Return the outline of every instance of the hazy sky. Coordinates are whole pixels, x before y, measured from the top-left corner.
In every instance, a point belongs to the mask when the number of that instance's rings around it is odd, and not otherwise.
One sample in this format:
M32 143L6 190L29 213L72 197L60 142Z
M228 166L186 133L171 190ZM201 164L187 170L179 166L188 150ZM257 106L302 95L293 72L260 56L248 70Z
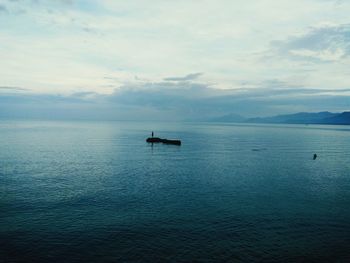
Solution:
M86 116L96 113L117 118L125 118L153 114L161 116L172 114L181 119L186 117L213 116L228 113L235 113L252 116L301 111L341 111L350 109L350 1L332 0L210 0L179 0L175 1L161 0L113 0L0 0L0 110L4 112L26 111L34 107L37 112L45 111L45 102L54 115L61 111L84 111ZM109 115L111 110L119 114Z

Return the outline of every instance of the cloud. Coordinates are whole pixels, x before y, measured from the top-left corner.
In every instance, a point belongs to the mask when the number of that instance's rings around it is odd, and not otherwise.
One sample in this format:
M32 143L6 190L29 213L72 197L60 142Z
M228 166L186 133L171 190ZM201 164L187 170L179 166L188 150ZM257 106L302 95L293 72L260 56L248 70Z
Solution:
M0 86L0 92L1 90L10 91L28 91L28 89L18 87L6 86Z
M0 4L0 14L3 13L8 13L8 11L5 5Z
M239 114L248 117L264 116L305 111L344 111L350 107L350 89L335 90L331 89L310 88L293 85L275 79L262 82L253 88L225 89L219 89L205 83L196 83L189 81L170 81L130 83L119 88L111 95L102 95L92 92L79 92L64 96L58 95L23 93L0 93L0 117L46 118L63 119L121 120L169 120L169 116L174 120L205 120L215 117L233 113Z
M274 50L281 56L291 57L317 61L328 62L337 61L350 55L350 24L343 24L341 25L328 25L312 28L304 34L290 37L288 39L281 41L274 41L271 43Z
M202 75L204 74L202 73L192 73L194 74L189 74L183 77L169 77L163 79L166 81L187 81L194 80L198 78Z
M255 88L219 89L205 83L163 81L159 82L130 83L118 89L110 96L106 96L106 100L110 103L116 105L122 105L130 107L151 108L160 113L162 112L171 113L172 118L181 120L186 119L201 120L230 113L236 113L245 116L254 116L271 115L283 113L292 113L298 111L332 110L337 111L345 110L345 108L350 106L350 89L341 89L337 90L331 89L309 88L301 86L292 85L285 82L274 79L257 84ZM166 119L166 115L162 116Z
M78 92L74 93L71 95L72 97L83 98L89 98L98 96L99 95L95 92L91 92L87 91L85 92Z
M250 94L249 98L267 98L262 91L270 97L283 96L288 93L297 96L291 89L296 89L300 96L303 87L314 89L303 92L315 92L315 88L322 89L345 89L350 82L349 67L349 21L350 2L325 0L292 1L282 0L247 1L237 0L208 1L204 4L197 1L168 1L156 0L150 4L147 0L133 1L121 1L97 0L81 1L21 0L1 1L6 7L10 14L0 16L0 68L2 84L12 86L25 86L34 92L46 94L70 94L76 92L93 92L101 94L111 94L116 87L121 89L113 95L120 105L123 100L116 98L118 93L126 102L138 101L156 109L157 104L161 105L161 97L157 101L155 97L165 90L162 98L167 101L163 108L172 106L171 97L186 104L190 101L208 99L228 95ZM261 59L259 54L271 49L272 59ZM275 78L287 83L264 83L264 80ZM244 82L251 82L256 89L247 90L248 85L240 85ZM93 94L84 94L84 99L97 97ZM235 89L235 92L223 91L218 88ZM154 98L154 103L147 102L148 98ZM138 98L142 92L146 98ZM207 83L215 83L215 88ZM20 10L26 10L20 16ZM190 81L189 85L182 84ZM138 104L134 102L132 108Z

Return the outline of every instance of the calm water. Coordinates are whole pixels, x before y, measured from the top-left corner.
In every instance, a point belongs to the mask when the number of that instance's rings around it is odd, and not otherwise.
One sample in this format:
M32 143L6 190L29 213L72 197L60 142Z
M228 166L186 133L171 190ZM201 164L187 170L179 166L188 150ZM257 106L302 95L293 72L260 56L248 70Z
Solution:
M101 122L4 122L0 123L0 262L350 262L350 126L307 126L249 125ZM148 145L145 140L152 130L161 137L182 139L183 146L160 145ZM317 160L312 160L313 152L318 154Z

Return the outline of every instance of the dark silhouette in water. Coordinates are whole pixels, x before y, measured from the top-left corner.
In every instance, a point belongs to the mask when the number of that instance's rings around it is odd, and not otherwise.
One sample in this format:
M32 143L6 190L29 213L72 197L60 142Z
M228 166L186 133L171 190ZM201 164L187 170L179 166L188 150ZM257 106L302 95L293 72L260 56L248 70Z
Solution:
M152 139L154 136L154 132L152 130Z
M260 151L264 151L268 149L266 148L253 148L252 151L259 152Z
M317 156L316 152L313 156L313 160L316 160Z
M151 137L146 139L146 142L154 144L152 143L161 143L168 144L179 145L179 146L181 145L181 141L179 140L172 140L164 139L156 137Z

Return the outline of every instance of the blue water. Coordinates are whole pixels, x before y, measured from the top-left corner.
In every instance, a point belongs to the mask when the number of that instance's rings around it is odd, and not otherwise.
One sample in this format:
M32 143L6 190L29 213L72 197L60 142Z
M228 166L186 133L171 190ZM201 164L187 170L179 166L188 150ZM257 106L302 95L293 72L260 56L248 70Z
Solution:
M125 122L79 122L1 121L0 126L0 262L350 262L350 126L255 125ZM182 146L148 144L144 141L153 129L159 137L182 139ZM313 153L318 153L318 159L312 161Z

